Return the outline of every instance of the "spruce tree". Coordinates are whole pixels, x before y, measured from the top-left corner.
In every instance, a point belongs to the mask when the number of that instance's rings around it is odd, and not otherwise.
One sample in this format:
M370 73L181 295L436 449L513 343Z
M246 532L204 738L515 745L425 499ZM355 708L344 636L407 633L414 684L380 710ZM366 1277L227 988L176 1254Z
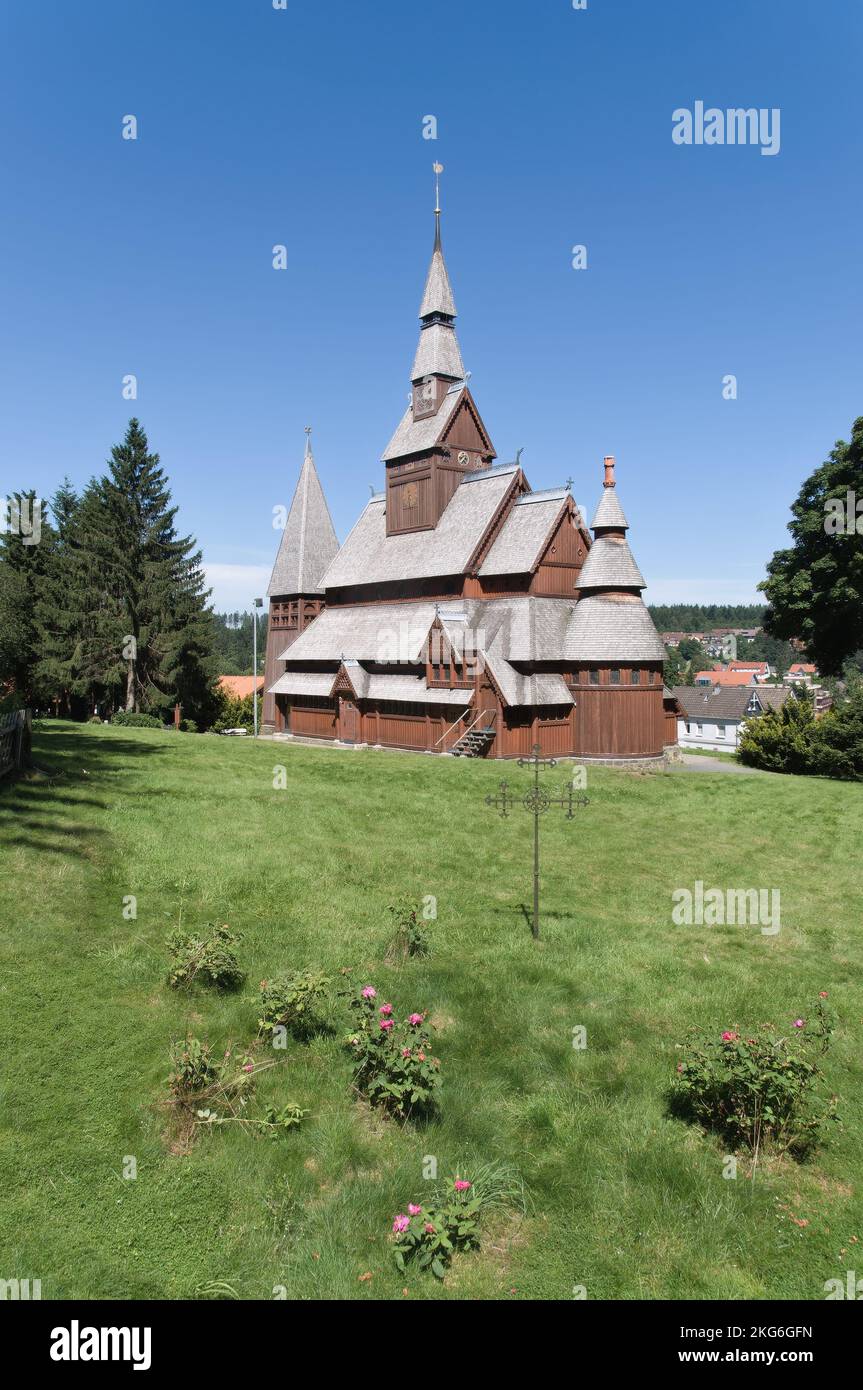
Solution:
M36 684L36 669L40 648L40 636L37 618L37 601L54 535L43 504L31 488L0 499L3 511L0 527L0 683L9 686L25 704L36 704L41 693Z
M108 475L84 494L79 514L77 549L86 586L95 589L98 599L89 616L83 650L90 678L101 681L108 691L118 692L125 710L164 713L179 699L188 718L207 719L213 707L212 615L208 606L200 553L191 537L178 536L174 524L176 513L158 455L149 453L147 437L137 419L131 419L123 444L113 447Z

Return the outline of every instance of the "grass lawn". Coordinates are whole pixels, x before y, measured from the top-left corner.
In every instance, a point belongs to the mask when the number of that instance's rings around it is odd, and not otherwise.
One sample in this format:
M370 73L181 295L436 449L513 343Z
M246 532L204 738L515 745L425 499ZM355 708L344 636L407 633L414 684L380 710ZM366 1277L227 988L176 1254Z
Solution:
M34 733L37 774L0 789L0 973L3 1071L0 1146L0 1277L41 1278L43 1297L209 1297L270 1298L279 1284L296 1298L517 1298L568 1299L579 1284L591 1299L824 1298L823 1281L863 1267L863 1073L861 1021L863 787L809 779L676 772L646 776L590 769L590 805L571 823L555 810L543 820L543 940L533 942L520 906L531 901L531 819L519 808L504 822L483 803L502 775L520 786L529 774L507 765L55 723ZM189 1030L219 1046L254 1038L258 980L310 964L374 985L398 1011L430 1010L443 1074L441 1119L420 1130L381 1118L352 1096L350 1061L336 1036L291 1044L260 1082L259 1099L309 1107L303 1127L274 1142L229 1129L205 1133L185 1158L169 1152L156 1102L165 1092L169 1043ZM667 1113L664 1095L690 1024L719 1029L795 1019L824 988L840 1020L826 1068L844 1123L809 1163L771 1159L724 1180L722 1146ZM393 1215L424 1196L423 1159L433 1155L443 1176L494 1159L514 1165L530 1193L526 1216L494 1216L481 1252L458 1257L446 1280L394 1269L389 1236ZM184 924L225 921L244 936L238 951L249 978L237 995L177 994L166 986L165 936L182 914ZM783 929L774 937L750 927L674 927L671 893L700 879L710 886L780 888ZM431 957L388 967L389 904L405 892L438 898ZM287 790L272 788L274 764L288 767ZM123 920L123 897L137 896L138 920ZM587 1027L587 1049L572 1048L576 1026ZM122 1178L127 1155L137 1158L137 1180Z

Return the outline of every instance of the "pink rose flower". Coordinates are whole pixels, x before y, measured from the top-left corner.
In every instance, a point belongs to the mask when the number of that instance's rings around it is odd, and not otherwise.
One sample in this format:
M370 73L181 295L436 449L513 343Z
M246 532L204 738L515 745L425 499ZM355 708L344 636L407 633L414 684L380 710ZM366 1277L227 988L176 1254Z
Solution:
M728 1031L724 1031L722 1034L722 1041L727 1042L736 1040L738 1038L738 1034L736 1032Z
M794 1020L793 1026L798 1029L804 1028L805 1024L805 1020L801 1019Z
M394 1021L390 1019L385 1019L380 1022L380 1028L385 1032L394 1027Z
M819 997L822 998L827 998L829 994L825 991L820 991L819 993Z
M402 1233L407 1230L410 1224L410 1217L404 1214L399 1214L395 1217L392 1228L394 1233Z
M412 1013L409 1018L409 1023L414 1026L420 1025L423 1021L424 1015L417 1013Z
M408 1206L408 1211L411 1216L415 1216L421 1213L422 1209L421 1205L409 1203Z
M408 1048L403 1048L401 1052L402 1057L405 1058L409 1057L411 1054L411 1050Z
M251 1062L243 1066L242 1070L248 1073L254 1071L254 1066Z
M387 1016L392 1014L393 1008L392 1004L383 1004L379 1009L379 1014L383 1016Z
M423 1051L419 1051L417 1055L420 1061L425 1061L426 1059L425 1053Z
M469 1190L471 1187L471 1183L465 1180L455 1179L454 1186L455 1190L459 1192Z
M436 1229L432 1223L427 1222L424 1227L425 1233L430 1234L436 1234Z
M679 1074L680 1073L683 1072L684 1068L684 1064L680 1061L677 1066L677 1070Z
M369 985L362 989L362 997L368 999L373 999L378 995L376 990L373 986Z

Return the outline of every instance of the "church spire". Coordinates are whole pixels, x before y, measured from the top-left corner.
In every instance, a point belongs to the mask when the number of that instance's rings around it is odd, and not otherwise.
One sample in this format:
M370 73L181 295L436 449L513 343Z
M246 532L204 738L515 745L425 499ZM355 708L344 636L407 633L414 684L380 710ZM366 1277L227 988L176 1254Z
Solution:
M464 369L454 327L456 308L442 249L439 177L444 167L436 162L433 166L436 178L435 221L435 235L432 256L427 276L419 315L421 323L420 338L411 373L412 382L435 376L455 380L464 378Z

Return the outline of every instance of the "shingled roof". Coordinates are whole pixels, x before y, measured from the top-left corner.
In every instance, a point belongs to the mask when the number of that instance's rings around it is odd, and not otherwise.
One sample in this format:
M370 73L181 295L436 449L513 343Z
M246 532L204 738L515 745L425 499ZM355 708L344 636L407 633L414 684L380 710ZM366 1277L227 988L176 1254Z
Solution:
M625 538L612 536L599 536L593 541L579 579L579 587L581 591L599 588L614 589L645 588L645 581L635 561Z
M325 588L341 587L462 574L518 471L515 464L467 475L455 490L434 529L386 536L385 502L375 498L371 499L324 576Z
M322 593L321 577L339 549L336 535L314 462L309 436L307 436L304 461L281 539L267 592L268 596Z
M408 406L382 457L384 462L432 448L438 440L460 402L464 389L463 383L455 383L443 397L436 413L414 420L412 405Z
M639 597L588 595L578 601L567 631L564 647L564 659L576 661L664 661L665 650L648 611Z
M617 495L616 488L604 488L595 512L592 524L592 529L607 528L628 529L628 523Z
M433 314L440 313L454 318L457 312L446 266L443 255L440 232L440 212L436 209L435 236L433 251L419 313L421 319Z
M530 493L519 499L513 507L479 570L480 576L492 576L530 572L538 562L565 507L568 494L564 488L540 493Z
M460 379L464 377L464 368L457 338L453 327L447 323L436 322L422 328L411 372L411 381L417 381L432 375L438 375Z

